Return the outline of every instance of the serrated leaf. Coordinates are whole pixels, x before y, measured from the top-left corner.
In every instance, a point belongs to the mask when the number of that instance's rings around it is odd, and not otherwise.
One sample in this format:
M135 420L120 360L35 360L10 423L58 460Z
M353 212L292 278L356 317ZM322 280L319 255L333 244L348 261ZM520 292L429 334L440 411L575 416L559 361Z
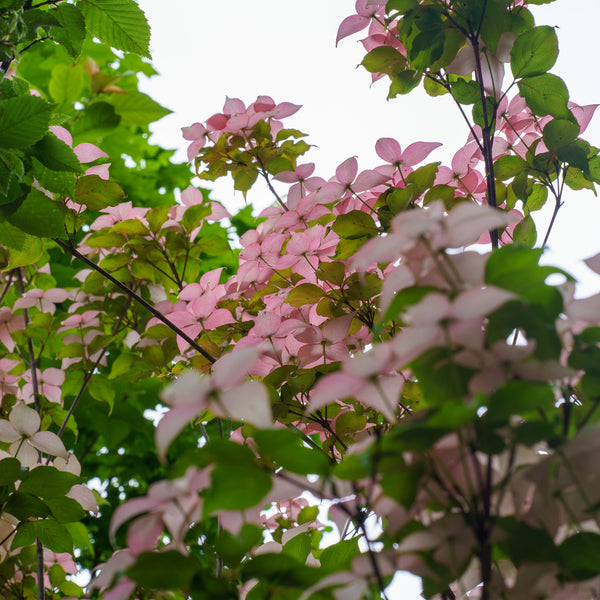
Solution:
M16 211L11 214L8 219L11 224L23 231L31 235L38 237L55 237L62 238L66 237L63 214L57 204L40 191L32 188L28 195Z
M115 206L124 200L126 196L123 190L116 182L108 180L104 180L97 175L87 175L79 179L76 186L74 199L76 203L84 205L91 210L100 210L109 206Z
M50 114L53 106L36 96L19 96L0 102L0 148L25 148L33 144L42 138L48 130Z
M41 187L48 191L68 197L73 197L77 180L77 175L73 172L56 171L48 168L34 157L32 157L33 171L34 175Z
M78 173L82 172L82 168L78 158L70 147L52 133L49 133L35 144L33 151L35 155L43 165L52 170Z
M51 12L62 27L50 27L50 34L58 43L64 47L71 57L75 60L79 59L86 33L84 19L79 9L75 5L63 3L57 6Z
M145 15L134 0L80 0L78 5L82 10L86 24L91 33L110 46L117 49L138 54L151 59L149 51L150 29Z

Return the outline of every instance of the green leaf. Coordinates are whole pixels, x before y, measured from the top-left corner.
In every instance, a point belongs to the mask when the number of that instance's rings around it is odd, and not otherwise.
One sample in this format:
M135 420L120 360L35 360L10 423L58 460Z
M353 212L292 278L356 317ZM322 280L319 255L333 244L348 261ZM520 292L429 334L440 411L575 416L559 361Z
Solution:
M452 83L451 90L452 96L461 104L465 104L467 105L477 103L481 98L481 89L479 85L476 81L466 81L462 79L458 79L456 82Z
M242 191L245 197L246 192L253 186L258 176L259 172L256 168L244 168L236 173L234 176L234 189L238 191Z
M30 521L22 524L16 532L12 540L11 548L13 549L29 546L35 543L36 537L36 525L34 521Z
M57 521L61 523L76 522L84 518L86 515L85 511L77 501L71 498L65 496L60 498L48 498L45 502L52 512L52 514Z
M0 150L0 159L6 166L10 171L18 177L23 177L24 173L24 166L23 162L16 152L10 151Z
M76 203L81 204L92 210L99 210L111 206L115 206L124 200L126 196L122 189L116 182L109 180L105 180L96 175L87 175L80 178L77 182L74 199Z
M527 171L529 167L526 161L522 158L515 155L507 155L499 158L494 164L494 173L497 179L504 181L512 178L522 172Z
M393 76L393 78L389 88L388 99L394 98L399 95L404 95L409 93L419 85L422 76L421 72L414 70L405 70Z
M325 295L325 293L322 288L314 284L308 283L304 283L297 286L291 290L286 301L288 303L292 306L299 307L308 304L315 304L319 299Z
M41 238L27 236L27 241L21 251L11 247L8 268L12 269L35 264L39 260L40 260L45 250L44 244ZM8 223L3 223L1 227L3 228L7 227Z
M46 167L38 160L32 156L33 173L41 187L51 192L64 196L72 198L75 192L75 188L77 181L77 175L73 172L57 171Z
M371 216L359 210L353 210L348 213L338 216L332 226L333 231L342 238L347 239L357 239L366 236L372 237L378 233L378 228Z
M79 173L83 170L77 157L71 148L64 142L58 138L53 133L49 133L34 145L33 152L40 162L48 168L57 171Z
M37 536L40 541L45 547L54 552L59 553L65 552L72 553L73 549L73 542L68 529L53 518L47 518L36 522L36 530Z
M561 147L557 150L557 156L560 160L569 164L570 165L579 169L585 173L589 173L589 166L588 155L590 151L590 147L588 143L583 140L578 139L565 146Z
M58 471L55 467L47 466L38 466L29 472L28 476L24 478L19 489L20 492L26 492L38 495L43 498L56 498L64 497L73 485L80 483L80 478L68 472Z
M516 566L520 567L523 563L551 563L556 561L557 554L555 545L548 531L534 528L511 517L497 519L497 527L509 535L499 535L498 545L502 551L506 553Z
M568 145L576 139L580 132L579 124L567 119L554 119L547 123L543 130L543 141L547 148L551 153L555 154L561 149Z
M521 96L525 99L527 105L535 115L542 116L551 115L556 118L561 119L567 119L572 117L567 105L569 98L568 90L564 82L558 76L547 73L542 75L527 78L518 82L519 91Z
M398 470L398 465L396 468L383 471L383 476L381 480L381 485L385 494L397 502L402 506L409 508L414 501L419 488L418 486L421 474L417 469L407 470Z
M20 520L26 520L30 518L41 518L49 516L51 513L50 508L39 498L35 494L25 493L20 491L11 495L3 508L7 512L11 514L16 518Z
M600 535L589 532L579 532L567 539L558 547L559 557L559 562L564 570L568 572L571 577L577 580L583 580L591 578L597 575L600 571L600 563L598 559L600 555Z
M115 112L121 117L121 122L126 125L139 126L145 126L158 120L172 112L168 109L162 106L147 95L140 92L135 93L119 94L113 94L108 97L107 102L114 107Z
M80 0L78 5L82 10L86 24L91 33L110 46L117 49L138 54L151 59L149 51L150 29L145 15L134 0Z
M541 75L550 70L555 63L558 56L558 40L554 28L549 26L541 26L525 32L516 39L511 51L511 68L514 78L520 78Z
M358 545L359 541L358 536L351 539L343 540L324 549L320 557L321 567L329 572L340 571L352 568L351 565L353 559L361 553Z
M548 198L548 188L544 185L538 184L534 184L532 192L528 197L526 201L526 206L527 210L531 212L539 210L544 206Z
M189 585L196 572L200 567L196 558L192 556L185 556L174 550L163 552L143 552L138 556L135 564L127 569L126 574L140 585L148 588L161 589L183 588Z
M304 475L311 474L319 474L324 475L329 472L329 459L323 451L303 446L302 436L291 430L278 429L276 430L262 430L256 431L253 437L259 447L262 457L272 460L285 469L292 472Z
M83 136L86 140L98 138L113 130L119 125L121 118L115 111L114 107L106 102L97 102L91 104L78 114L78 118L73 124L73 134L79 136Z
M28 245L34 238L9 223L8 221L0 220L0 245L4 246L11 249L19 252L25 250Z
M26 148L39 140L47 133L52 106L37 96L19 96L0 102L0 148Z
M85 72L83 66L77 63L70 65L59 63L53 68L48 90L53 100L60 104L64 103L71 104L79 100L82 94Z
M396 10L402 13L404 13L411 9L416 7L419 4L420 0L388 0L385 10L388 15L392 10Z
M79 9L75 6L71 4L62 3L49 12L55 16L56 20L60 23L61 27L51 27L48 33L63 47L75 61L79 58L86 35L85 22Z
M204 514L208 515L221 510L243 510L259 505L272 486L271 478L269 474L251 464L218 464L211 473L211 485L206 493L204 507ZM243 490L243 494L239 494L240 490Z
M88 390L91 396L98 401L105 402L109 405L109 415L112 413L114 405L115 395L115 390L113 384L103 375L98 373L93 375L88 384Z
M7 486L13 484L16 480L20 478L20 462L14 458L6 458L1 460L0 461L0 486Z
M530 214L528 214L518 223L513 232L513 242L517 243L528 248L533 248L537 240L537 233L535 223Z
M17 210L8 216L10 223L16 227L27 233L37 237L52 237L65 238L66 234L63 215L57 204L40 191L36 189L32 189L26 198L17 209Z
M529 381L512 381L498 389L490 398L488 404L488 409L485 415L485 420L501 419L515 415L524 415L528 413L535 413L539 410L549 410L554 406L555 400L551 387L547 384Z
M384 73L392 76L400 73L405 70L407 62L405 57L397 50L389 46L384 45L371 50L364 58L361 64L369 73Z

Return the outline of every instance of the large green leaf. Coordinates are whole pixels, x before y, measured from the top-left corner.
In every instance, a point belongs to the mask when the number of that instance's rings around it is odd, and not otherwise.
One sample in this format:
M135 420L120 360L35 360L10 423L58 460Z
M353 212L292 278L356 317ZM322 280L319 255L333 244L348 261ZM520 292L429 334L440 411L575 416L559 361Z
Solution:
M59 104L63 103L72 104L80 99L83 90L85 71L81 65L76 63L71 65L67 65L60 63L53 68L49 85L49 91L53 100Z
M35 144L34 151L35 155L43 165L52 170L78 173L82 172L82 167L77 157L71 148L64 142L58 138L53 133L49 133Z
M73 485L80 483L80 478L68 472L58 471L55 467L47 466L38 466L28 473L30 474L22 481L19 490L21 492L27 492L36 494L43 498L63 498Z
M114 94L106 100L114 107L116 113L121 116L121 122L126 125L143 126L150 124L171 113L169 109L165 108L144 93L138 92L139 93L119 94Z
M124 200L125 194L118 184L113 181L104 180L97 175L87 175L78 180L76 187L74 200L79 204L84 205L91 210L99 210L111 206L115 206Z
M511 66L512 72L515 78L527 77L546 73L555 64L558 54L558 41L554 28L547 26L542 26L526 32L520 35L515 42L511 52Z
M7 100L0 103L0 148L25 148L36 142L44 136L48 130L50 114L52 110L52 106L39 97L33 96L19 96Z
M149 50L150 32L147 20L143 12L134 0L80 0L78 4L84 15L86 24L91 33L107 44L117 49L135 53L150 58Z
M36 189L32 189L28 195L16 211L9 215L8 219L12 225L29 234L38 237L55 237L62 238L66 237L63 214L57 204L43 193Z
M63 3L57 6L51 13L55 16L61 27L52 27L49 32L55 40L64 47L71 57L75 60L79 58L85 37L86 32L85 27L85 22L79 9L75 5Z
M520 95L524 97L528 106L534 114L541 116L552 115L553 117L561 119L570 117L571 115L567 105L569 98L568 90L563 80L552 74L547 73L545 74L526 78L518 82Z
M59 553L67 552L72 554L73 548L73 542L68 529L53 518L47 518L36 522L36 531L39 539L43 546L54 552Z
M196 571L201 569L197 559L192 556L185 556L174 550L163 552L143 552L137 558L136 563L127 570L127 575L139 584L146 587L157 589L165 589L180 588L188 586Z

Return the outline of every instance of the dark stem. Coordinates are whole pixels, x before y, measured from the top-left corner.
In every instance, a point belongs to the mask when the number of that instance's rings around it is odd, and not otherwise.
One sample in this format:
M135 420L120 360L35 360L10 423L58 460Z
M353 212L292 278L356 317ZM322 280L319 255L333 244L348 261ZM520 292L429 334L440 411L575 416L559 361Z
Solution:
M96 371L108 348L104 347L91 369L89 369L79 390L66 415L57 435L61 438L70 418L78 404L79 401L82 395L93 375ZM131 298L129 298L123 312L118 319L114 327L111 335L115 335L118 331L125 317L127 311L131 302Z
M37 377L37 367L34 350L33 341L31 337L27 335L27 341L29 357L29 367L31 372L34 401L34 407L39 415L41 409L39 397L39 387ZM43 547L41 541L37 537L36 542L37 584L37 600L46 600L44 584L44 574ZM24 289L22 273L20 268L16 270L19 290L22 297L24 294ZM28 308L23 308L25 328L29 326L29 319ZM42 453L38 450L38 460L41 464Z
M492 132L495 115L488 115L486 97L485 91L483 85L483 76L478 36L474 34L471 38L476 64L476 75L480 90L480 99L482 106L484 125L482 132L483 153L484 157L486 173L487 201L489 206L493 207L497 207L493 158L492 154L493 136ZM496 229L490 232L492 247L494 249L498 248L499 242L498 230Z
M59 239L55 238L54 240L57 244L106 278L123 291L131 298L148 310L148 311L183 339L193 348L211 363L213 363L217 360L205 350L195 341L156 309L135 292L129 288L95 263L82 254L75 248Z
M563 204L561 200L562 192L562 185L564 185L564 178L563 183L559 188L558 193L554 193L555 199L555 205L551 220L547 230L543 241L542 248L543 249L545 248L549 238L552 229L559 211ZM566 176L566 173L563 175Z

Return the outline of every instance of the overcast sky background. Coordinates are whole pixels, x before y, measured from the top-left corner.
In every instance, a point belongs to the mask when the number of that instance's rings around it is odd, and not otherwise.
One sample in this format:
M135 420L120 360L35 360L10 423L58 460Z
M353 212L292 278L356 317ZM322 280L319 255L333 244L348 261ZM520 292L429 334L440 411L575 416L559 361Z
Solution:
M221 111L225 96L241 98L248 104L261 94L271 95L276 102L290 101L304 106L285 123L309 134L308 142L315 145L306 159L317 164L317 174L329 179L338 164L350 156L358 156L361 170L381 164L373 149L379 137L396 137L404 148L414 141L440 141L445 144L431 158L449 161L456 150L465 143L468 132L448 97L430 98L421 89L387 102L387 79L371 84L369 74L359 65L365 53L358 34L334 44L339 23L354 10L354 0L230 0L225 3L206 0L138 0L149 19L152 31L151 51L159 76L141 83L144 90L174 112L153 127L156 142L166 147L181 149L177 157L185 161L185 143L179 129ZM596 61L600 3L596 0L558 0L552 4L532 7L538 24L557 26L561 54L553 71L566 81L572 100L582 105L600 102L600 82ZM567 190L545 261L561 264L585 282L586 293L600 289L600 282L581 263L581 259L600 252L600 200L587 191L575 192ZM241 193L234 193L232 183L225 178L207 186L214 189L213 197L233 208L245 205ZM273 201L264 187L250 192L248 200L261 209ZM594 145L600 145L600 110L583 136ZM538 223L538 238L543 239L551 210Z
M396 137L403 148L415 141L440 141L445 144L431 158L448 162L456 150L465 143L468 134L456 110L447 97L431 99L421 89L387 102L387 79L370 85L370 76L362 67L357 68L365 53L357 35L344 39L336 50L335 35L340 22L354 11L354 0L229 0L225 3L206 0L139 0L140 7L146 12L152 31L151 51L159 76L142 82L142 89L174 112L153 127L155 143L180 150L178 157L184 161L186 144L179 129L221 111L225 96L238 97L250 104L260 94L271 95L276 102L288 101L304 105L299 112L284 122L309 134L308 142L316 145L305 160L317 163L317 174L329 179L338 164L350 156L358 156L361 170L381 164L373 149L379 137ZM565 80L572 100L580 105L600 103L600 79L598 75L598 26L600 22L599 0L558 0L550 5L532 7L538 24L557 26L561 54L553 71ZM600 199L585 191L575 193L567 189L545 262L561 265L584 281L581 289L587 294L600 290L599 280L580 261L600 251ZM215 183L213 197L233 208L245 205L242 197L227 180ZM600 109L583 137L593 145L600 146ZM261 208L273 202L264 189L249 193L249 201ZM538 238L542 240L550 216L546 213L538 224ZM394 597L410 600L418 595L415 586Z

